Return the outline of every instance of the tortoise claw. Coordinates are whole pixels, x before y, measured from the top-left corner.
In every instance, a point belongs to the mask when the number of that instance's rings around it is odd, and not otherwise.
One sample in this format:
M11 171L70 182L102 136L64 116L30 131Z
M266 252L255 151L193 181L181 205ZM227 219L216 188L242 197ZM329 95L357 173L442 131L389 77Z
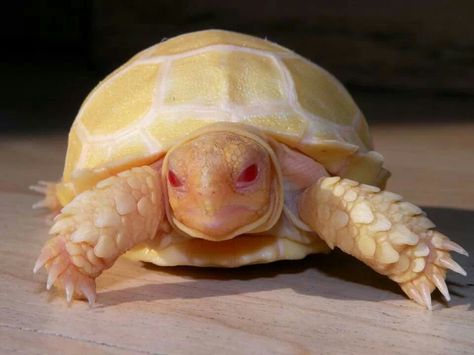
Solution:
M34 209L38 209L47 208L49 207L46 201L44 200L46 199L42 199L38 201L32 205L33 210Z
M418 258L423 258L420 264L422 268L416 269L416 262L412 263L415 267L412 268L410 277L406 281L400 280L399 282L402 288L408 296L418 303L425 306L431 310L431 299L430 294L436 287L447 301L451 300L448 288L445 281L447 269L451 270L460 274L466 276L466 271L455 261L451 257L449 252L454 251L466 255L467 253L463 248L440 233L435 231L429 231L421 237L423 237L419 244L423 243L426 247L428 251L417 255L418 248L412 253Z
M51 183L52 182L48 182L40 180L41 181L38 181L36 185L30 185L29 188L31 190L42 194L46 194Z
M65 245L65 241L62 236L58 236L48 241L42 250L35 264L33 271L36 273L41 267L46 266L48 273L46 288L49 290L54 285L64 288L68 304L71 304L75 294L86 297L91 307L95 301L96 290L94 278L82 273L72 262L71 257L68 253Z
M33 273L37 273L46 263L54 257L49 245L47 244L41 251L36 261L33 269Z
M29 186L29 189L45 196L43 199L33 204L32 208L34 209L47 208L56 213L60 210L61 206L56 196L56 183L43 181L39 181L36 185Z
M446 300L448 303L451 299L446 283L444 280L444 278L437 274L435 274L429 275L428 273L429 278L438 289Z
M422 296L416 287L413 283L409 282L402 285L401 286L402 290L413 300L417 303L424 306L425 304Z
M423 278L410 281L400 285L403 291L413 300L417 303L425 307L429 310L432 310L432 304L431 295L432 285L429 280L424 277Z
M95 282L91 281L92 282L82 283L80 286L80 290L88 302L90 307L92 307L95 302L96 294L96 289Z
M35 263L33 270L33 274L34 272L35 274L43 267L47 260L42 260L39 256Z
M68 265L63 262L61 258L55 258L48 271L49 271L47 281L47 287L46 285L47 290L51 289L52 286L60 275L67 269Z
M431 295L431 291L429 287L426 283L421 283L418 288L420 292L421 297L423 301L423 306L424 304L427 308L427 309L431 311L432 309Z
M450 240L446 240L442 242L441 248L448 251L454 251L460 254L467 256L469 256L469 253L462 247L458 244Z
M459 264L449 257L444 256L446 257L441 257L438 261L439 266L441 266L451 270L465 276L467 275L467 273Z
M68 305L70 305L72 303L72 299L74 294L74 290L75 290L74 284L71 278L69 277L67 278L66 278L64 286Z

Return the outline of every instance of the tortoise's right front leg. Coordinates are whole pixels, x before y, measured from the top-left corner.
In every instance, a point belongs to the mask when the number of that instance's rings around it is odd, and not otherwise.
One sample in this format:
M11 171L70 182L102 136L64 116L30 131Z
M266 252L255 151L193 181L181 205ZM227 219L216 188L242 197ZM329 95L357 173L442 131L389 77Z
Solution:
M164 212L159 173L151 167L145 166L123 172L100 182L92 189L77 196L62 209L50 231L53 236L44 246L34 267L36 273L44 264L48 272L47 289L54 284L65 289L68 302L72 300L74 293L85 296L92 305L95 299L95 278L112 265L118 257L134 246L144 241L155 237L159 224L163 220Z

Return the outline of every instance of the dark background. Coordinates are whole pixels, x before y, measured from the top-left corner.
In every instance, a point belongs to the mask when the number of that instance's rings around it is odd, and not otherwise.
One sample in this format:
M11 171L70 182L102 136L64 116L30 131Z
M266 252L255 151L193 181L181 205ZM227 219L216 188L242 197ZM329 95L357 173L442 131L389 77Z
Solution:
M331 72L347 86L371 123L386 120L424 120L437 123L447 119L460 120L474 119L474 1L423 0L415 1L304 1L300 0L282 1L169 0L157 1L114 0L92 1L10 1L10 9L3 8L0 18L1 61L0 132L61 130L69 127L83 99L99 80L135 53L166 38L190 31L211 28L234 30L264 37L288 47L320 64Z

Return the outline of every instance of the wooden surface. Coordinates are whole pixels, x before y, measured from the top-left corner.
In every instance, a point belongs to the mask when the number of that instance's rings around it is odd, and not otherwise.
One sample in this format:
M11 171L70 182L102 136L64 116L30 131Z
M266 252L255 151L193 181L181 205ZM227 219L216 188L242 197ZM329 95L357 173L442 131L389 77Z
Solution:
M160 268L121 259L98 279L98 301L92 309L79 300L67 307L64 297L45 290L45 272L32 275L34 261L48 234L44 215L29 208L38 198L26 188L39 179L55 179L61 172L65 141L63 136L0 136L0 353L109 353L214 354L389 353L428 353L433 354L474 353L474 315L471 304L474 300L474 275L473 258L455 257L468 273L467 278L450 272L447 280L453 299L448 307L437 292L434 296L434 310L429 312L407 299L394 283L340 252L309 257L301 261L285 262L234 269ZM385 155L388 167L394 174L388 187L424 207L441 230L474 254L474 124L465 123L437 125L427 124L420 125L378 125L373 130L378 150Z

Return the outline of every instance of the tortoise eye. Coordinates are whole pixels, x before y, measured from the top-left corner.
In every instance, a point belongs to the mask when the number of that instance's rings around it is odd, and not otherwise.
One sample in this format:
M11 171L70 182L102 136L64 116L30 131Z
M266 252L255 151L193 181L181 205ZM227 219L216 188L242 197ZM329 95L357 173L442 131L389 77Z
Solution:
M245 186L254 181L255 181L258 175L258 168L256 164L253 164L243 170L239 176L237 180L237 186L240 187Z
M168 180L171 186L176 187L182 187L183 185L183 184L177 176L172 170L169 170L168 173Z

